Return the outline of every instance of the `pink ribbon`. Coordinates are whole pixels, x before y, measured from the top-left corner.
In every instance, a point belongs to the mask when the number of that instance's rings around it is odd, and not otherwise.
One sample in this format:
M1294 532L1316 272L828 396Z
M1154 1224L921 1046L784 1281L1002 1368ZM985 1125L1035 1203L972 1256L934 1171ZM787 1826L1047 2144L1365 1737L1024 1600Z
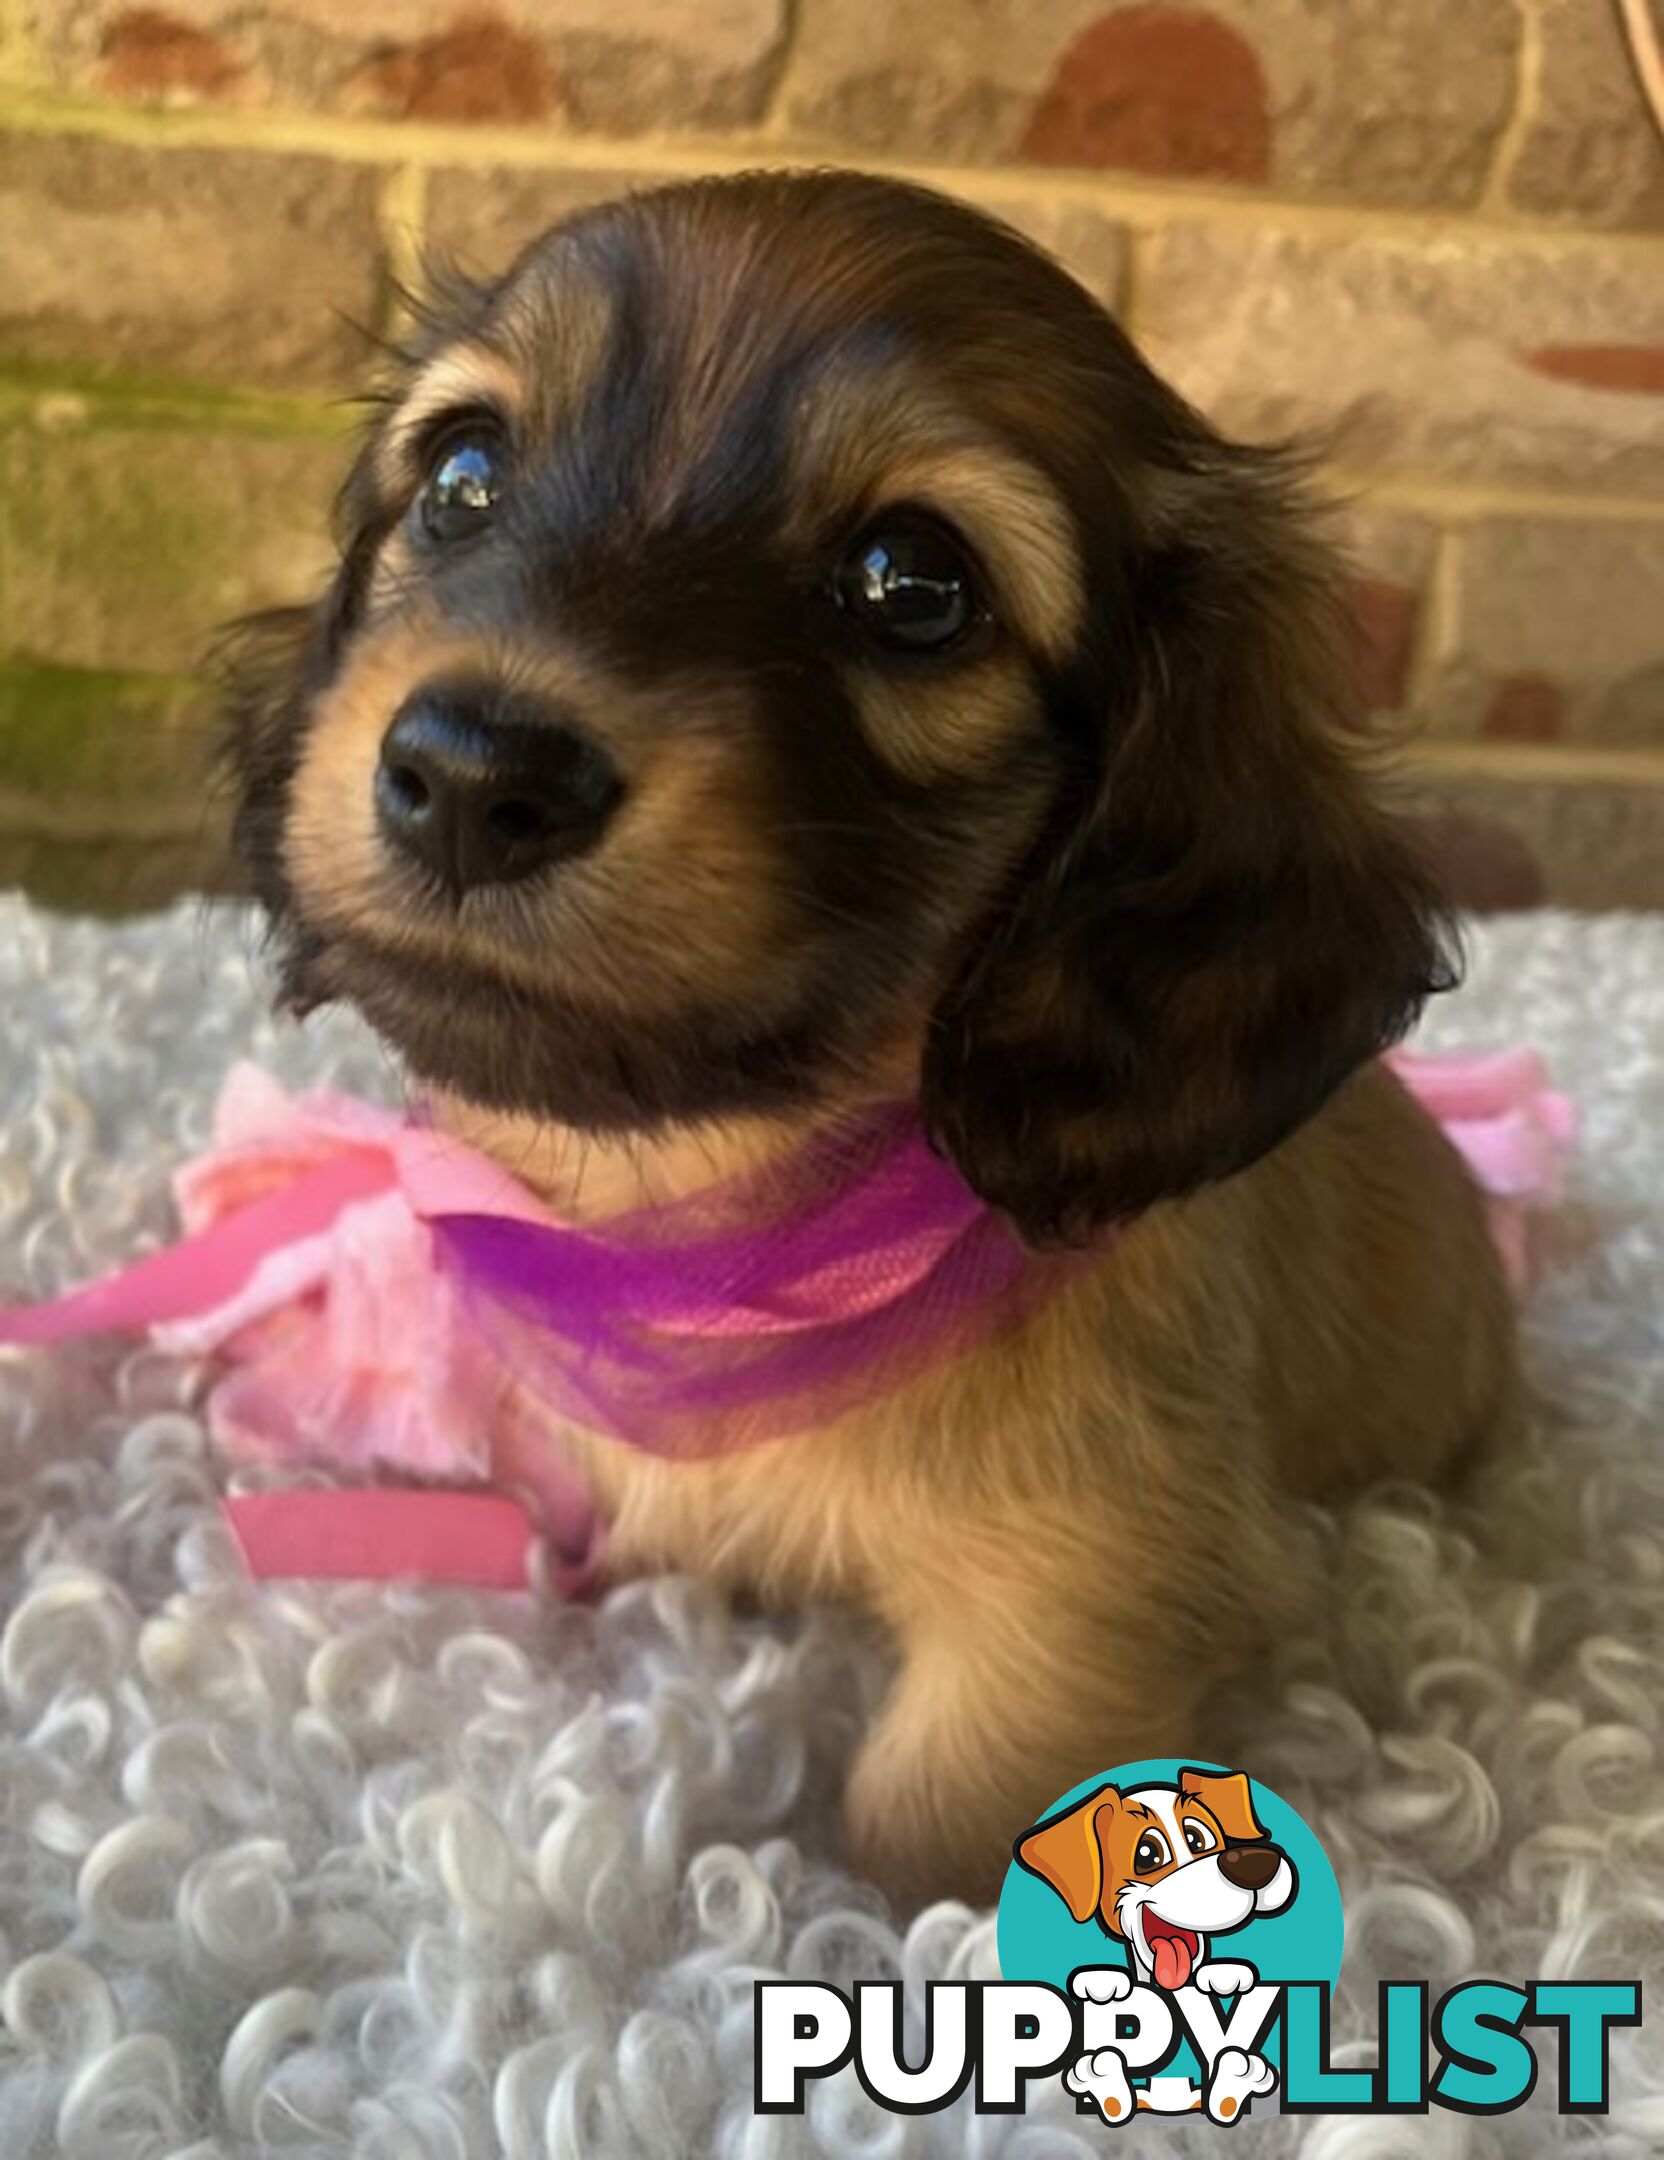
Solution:
M494 1354L435 1249L434 1222L548 1226L546 1211L497 1164L432 1130L356 1100L322 1091L291 1100L271 1077L246 1064L229 1075L216 1112L214 1146L180 1170L175 1185L186 1233L179 1242L52 1301L0 1313L0 1343L43 1345L102 1330L148 1331L163 1348L225 1361L207 1408L215 1441L233 1457L321 1462L336 1470L389 1471L430 1481L425 1489L296 1490L232 1495L222 1505L252 1574L423 1579L496 1587L526 1586L542 1532L548 1580L563 1594L578 1595L595 1577L603 1533L586 1494ZM1527 1209L1555 1194L1576 1119L1531 1051L1438 1058L1399 1050L1388 1063L1449 1133L1484 1189L1496 1239L1516 1288L1528 1281ZM925 1282L944 1239L924 1232L903 1239L891 1223L890 1244L863 1245L850 1265L794 1278L779 1309L753 1298L722 1311L693 1285L683 1329L753 1345L810 1325L804 1302L832 1324L869 1320L885 1293L901 1297ZM464 1490L487 1481L527 1496Z
M1486 1054L1427 1054L1400 1049L1389 1054L1386 1062L1457 1147L1484 1195L1493 1236L1516 1294L1524 1294L1532 1282L1531 1214L1560 1198L1565 1161L1576 1134L1576 1109L1567 1097L1549 1088L1545 1063L1533 1050L1521 1048Z

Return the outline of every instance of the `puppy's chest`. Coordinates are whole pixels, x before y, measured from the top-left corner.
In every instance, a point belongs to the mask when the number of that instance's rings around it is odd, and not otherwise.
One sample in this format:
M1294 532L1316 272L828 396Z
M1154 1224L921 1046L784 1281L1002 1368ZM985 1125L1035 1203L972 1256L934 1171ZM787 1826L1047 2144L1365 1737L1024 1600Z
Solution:
M546 1419L550 1446L575 1465L607 1527L609 1573L684 1571L708 1575L732 1586L794 1603L806 1597L857 1595L881 1575L890 1561L897 1512L882 1490L891 1480L861 1471L859 1434L812 1432L706 1455L660 1456Z

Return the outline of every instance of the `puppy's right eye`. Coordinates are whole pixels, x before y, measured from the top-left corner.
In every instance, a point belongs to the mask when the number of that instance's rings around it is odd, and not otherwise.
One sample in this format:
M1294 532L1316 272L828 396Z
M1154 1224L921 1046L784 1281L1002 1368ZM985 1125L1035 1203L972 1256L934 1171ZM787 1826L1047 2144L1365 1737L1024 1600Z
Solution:
M980 605L975 578L961 546L942 526L918 513L901 510L865 533L839 566L832 587L836 602L873 641L896 652L917 655L940 653L960 643L979 621Z
M495 430L483 423L474 423L446 434L435 447L415 508L422 534L433 543L445 545L470 537L491 520L500 500L504 459L501 438Z
M1160 1832L1153 1830L1146 1830L1139 1839L1134 1854L1134 1871L1141 1874L1148 1873L1165 1866L1171 1857L1167 1844Z

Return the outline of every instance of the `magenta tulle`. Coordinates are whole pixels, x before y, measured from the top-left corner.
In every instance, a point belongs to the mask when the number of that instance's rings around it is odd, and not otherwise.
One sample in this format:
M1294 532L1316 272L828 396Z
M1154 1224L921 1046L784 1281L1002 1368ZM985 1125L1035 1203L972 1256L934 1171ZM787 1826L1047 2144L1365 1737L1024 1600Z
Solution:
M1021 1318L1068 1262L1037 1259L927 1143L913 1113L893 1105L831 1135L787 1166L589 1229L482 1214L430 1216L441 1254L489 1338L536 1397L577 1423L658 1453L701 1454L821 1426Z
M701 1455L819 1428L1025 1319L1078 1260L1037 1258L928 1146L914 1110L894 1104L830 1134L783 1165L684 1200L584 1228L557 1220L500 1166L421 1122L325 1090L291 1098L267 1073L239 1065L221 1093L212 1148L179 1171L180 1243L48 1304L0 1311L0 1343L42 1344L102 1329L147 1329L162 1348L221 1361L208 1408L214 1439L233 1457L321 1463L340 1473L423 1480L428 1492L266 1493L229 1503L232 1526L256 1573L418 1574L496 1584L521 1580L539 1531L539 1577L571 1595L595 1579L605 1534L584 1486L552 1435L562 1420L664 1455ZM1576 1120L1531 1052L1434 1058L1400 1050L1389 1062L1468 1160L1516 1287L1529 1283L1531 1212L1554 1197ZM459 1489L487 1483L514 1497L494 1507L459 1505Z

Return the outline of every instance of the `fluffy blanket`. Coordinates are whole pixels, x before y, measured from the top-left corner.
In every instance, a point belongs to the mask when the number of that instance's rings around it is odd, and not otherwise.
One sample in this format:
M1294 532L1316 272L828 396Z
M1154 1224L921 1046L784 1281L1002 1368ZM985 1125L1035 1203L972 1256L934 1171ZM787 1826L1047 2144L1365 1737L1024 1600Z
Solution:
M424 1590L257 1589L243 1579L211 1505L215 1474L193 1406L201 1374L152 1354L108 1346L1 1358L0 2155L112 2160L261 2155L407 2160L950 2155L1066 2160L1107 2142L1054 2088L1022 2118L880 2114L849 2075L812 2090L803 2119L751 2117L753 1979L993 1977L991 1916L939 1906L898 1934L877 1896L839 1871L833 1799L883 1666L877 1650L825 1616L786 1626L737 1615L687 1579L626 1587L595 1610ZM1358 2060L1379 1977L1628 1977L1664 1981L1664 920L1537 916L1476 930L1469 987L1442 1003L1425 1037L1440 1046L1533 1040L1583 1109L1584 1143L1527 1323L1541 1410L1531 1442L1461 1517L1411 1490L1374 1497L1329 1527L1340 1589L1332 1622L1220 1707L1210 1753L1241 1754L1308 1817L1337 1865L1348 1916L1347 1959L1334 2027L1340 2060ZM166 1171L203 1137L216 1083L236 1055L386 1094L395 1076L350 1019L274 1025L247 916L190 909L116 928L53 919L0 901L0 1283L39 1295L127 1255L167 1227ZM1127 2148L1185 2154L1226 2133L1238 2155L1656 2153L1664 2142L1664 2007L1615 2040L1611 2115L1560 2121L1547 2072L1525 2112L1500 2119L1253 2119L1232 2130L1135 2124Z

